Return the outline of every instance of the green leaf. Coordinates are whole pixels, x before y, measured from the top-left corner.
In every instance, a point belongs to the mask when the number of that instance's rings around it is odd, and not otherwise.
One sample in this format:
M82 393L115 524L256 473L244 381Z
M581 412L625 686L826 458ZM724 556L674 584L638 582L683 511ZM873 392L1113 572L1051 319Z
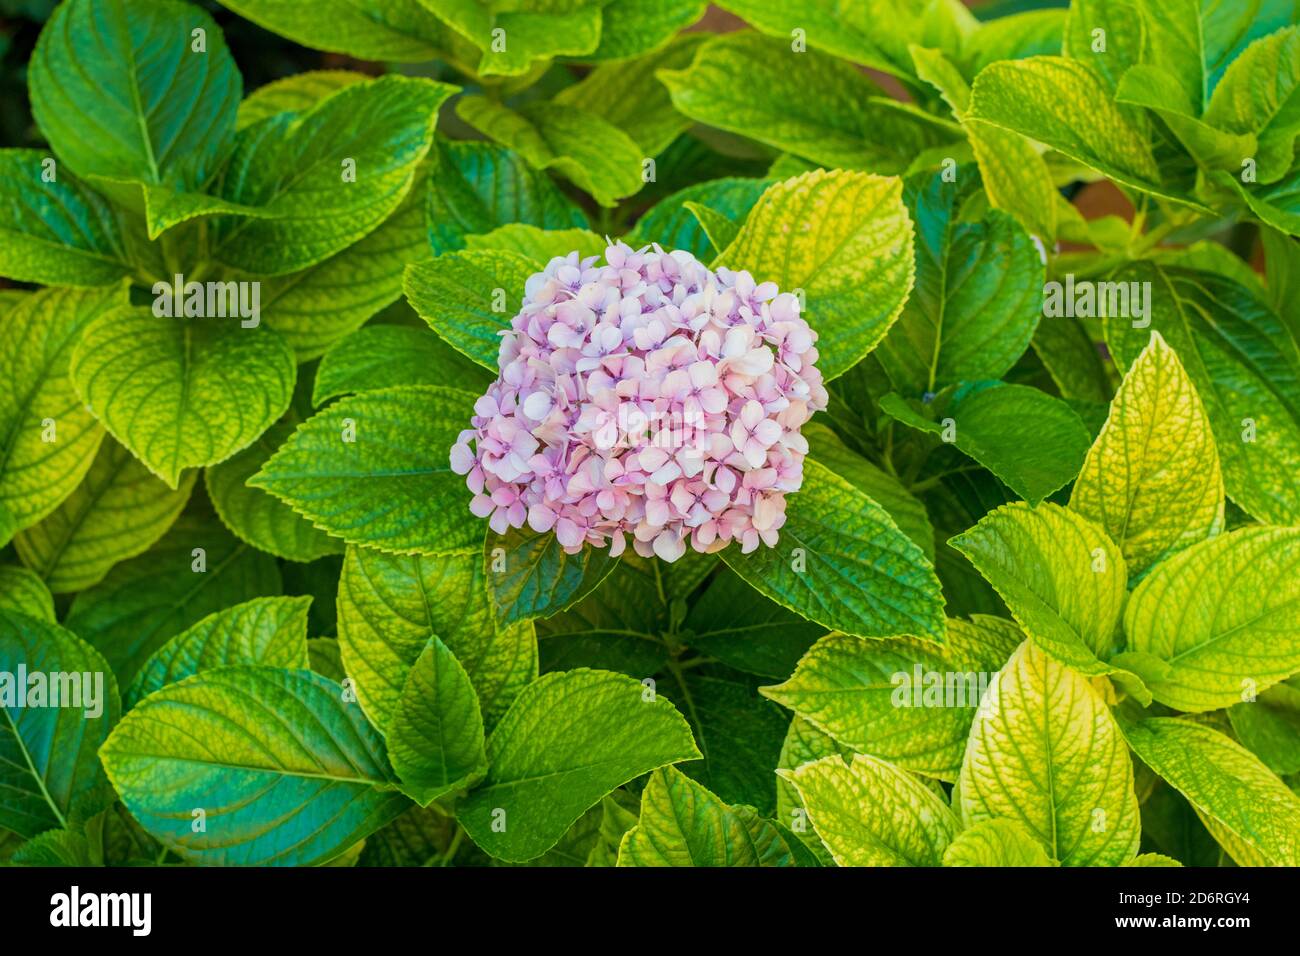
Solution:
M281 582L275 560L239 542L214 520L184 514L152 549L114 567L100 583L76 595L64 623L74 632L86 634L111 665L121 682L126 686L146 659L170 638L215 611L252 598L280 593Z
M575 554L566 554L554 534L535 532L525 527L509 530L503 537L489 534L484 551L485 571L488 589L498 620L503 624L550 616L570 607L597 587L619 562L610 556L608 549L585 547Z
M1063 316L1052 321L1039 324L1032 341L1033 349L1046 368L1062 397L1069 400L1108 404L1113 393L1107 373L1110 363L1103 362L1093 338L1078 319Z
M902 172L918 152L951 139L944 131L894 108L879 86L850 64L815 51L793 52L789 39L768 38L745 30L714 37L698 49L694 62L687 69L659 71L658 77L669 89L676 109L693 120L748 137L827 166L890 173Z
M1096 73L1111 94L1117 88L1124 73L1142 59L1144 24L1137 0L1071 0L1063 37L1063 54L1085 65Z
M944 852L943 865L947 867L1050 867L1052 863L1039 840L1019 822L1004 818L991 818L980 822L960 833Z
M1204 117L1206 123L1239 134L1251 133L1259 138L1258 179L1266 183L1281 178L1293 164L1295 138L1300 129L1300 31L1291 27L1254 41L1228 66L1207 105Z
M71 357L70 374L78 393L112 435L170 487L177 488L184 469L221 462L251 443L289 407L296 371L292 355L282 340L265 328L244 326L232 320L165 318L140 308L123 307L103 315L86 329Z
M180 476L176 490L170 489L118 443L110 438L103 441L84 480L58 508L35 525L17 535L14 543L23 562L38 573L55 594L81 591L98 583L115 564L147 551L170 528L188 501L198 473L189 470Z
M439 386L405 386L365 393L341 400L307 420L246 484L251 488L267 490L323 530L346 541L397 553L449 554L477 543L483 526L469 514L464 479L450 471L449 450L471 416L472 394Z
M110 780L133 816L148 832L189 863L216 865L310 865L327 862L399 815L409 803L392 791L397 783L385 757L382 741L338 685L308 671L237 665L205 671L153 694L130 711L102 746L101 756ZM198 833L193 825L196 810L202 811L207 826Z
M900 313L912 287L915 265L912 244L912 224L903 203L899 180L840 170L828 173L818 170L779 184L766 191L721 259L728 268L750 271L756 281L773 281L783 290L804 289L809 324L817 333L818 365L827 381L845 372L878 344Z
M255 443L228 460L205 469L205 482L209 497L222 521L237 537L258 549L291 561L309 562L330 554L342 554L346 548L343 542L314 527L308 520L267 491L246 484L281 447L295 430L287 421L272 425Z
M706 0L612 0L603 7L599 46L593 51L580 59L598 61L627 59L656 49L681 29L699 20L707 8Z
M340 340L322 358L314 377L312 402L317 408L331 399L346 395L403 385L443 385L470 392L481 392L491 380L482 369L465 358L427 329L375 323L359 329Z
M993 673L1001 667L1014 648L988 631L962 620L949 620L947 642L941 646L903 637L877 641L832 634L822 638L804 656L793 675L782 684L762 689L764 694L791 710L851 750L889 760L902 768L946 780L955 780L960 769L972 717Z
M955 382L1001 378L1027 349L1042 313L1043 263L1031 238L1009 215L990 210L980 222L960 219L961 202L975 192L973 175L957 173L959 182L945 182L943 176L927 172L908 179L903 194L915 224L916 279L911 297L876 352L897 389L913 394L932 392Z
M445 794L473 784L485 771L484 726L478 699L468 675L449 648L434 635L409 671L387 734L387 741L392 765L403 783L403 791L424 807Z
M765 191L775 180L767 179L729 178L699 183L688 187L662 200L649 210L636 224L634 235L627 240L631 246L656 241L666 250L682 249L690 252L700 260L709 260L716 248L704 230L699 213L705 207L735 223L742 222Z
M1129 369L1113 401L1106 424L1088 454L1071 496L1070 507L1105 530L1123 552L1129 573L1136 577L1177 551L1217 533L1223 527L1223 486L1211 427L1195 389L1178 358L1157 331Z
M54 180L49 182L44 164L55 160L36 150L0 149L0 274L19 281L68 286L99 286L113 283L133 273L116 213L106 201L69 174L50 167Z
M535 60L564 55L580 56L594 52L599 44L602 23L600 3L595 0L575 0L569 3L529 5L518 1L489 7L474 0L423 0L440 18L483 53L476 71L483 76L516 76L527 72Z
M417 172L410 191L392 215L353 245L302 271L269 279L243 273L244 280L261 282L261 308L267 325L281 335L293 350L299 363L319 356L346 335L402 296L402 270L406 264L428 260L423 205L428 170L422 166Z
M1180 195L1162 184L1160 171L1145 133L1124 109L1113 102L1102 78L1082 61L1045 56L991 64L977 77L972 90L970 117L1023 135L1051 147L1126 186L1166 198L1181 200Z
M66 824L75 802L104 782L96 753L120 714L117 684L100 654L69 631L52 622L0 609L0 670L5 678L0 687L0 803L0 825L27 837ZM28 677L22 684L16 675L22 670Z
M1138 262L1109 277L1120 282L1150 282L1149 309L1143 320L1108 317L1104 320L1106 341L1119 368L1127 368L1148 344L1151 331L1157 331L1177 354L1193 384L1212 425L1228 496L1260 521L1284 525L1300 524L1300 486L1294 479L1300 471L1300 350L1283 322L1264 301L1241 284L1220 275L1172 266Z
M517 152L537 170L553 169L569 179L604 206L613 206L618 199L632 195L642 187L643 149L618 126L582 109L550 102L534 102L515 111L481 96L468 96L457 100L456 115L485 135Z
M856 753L848 764L839 756L830 756L778 774L795 786L821 839L839 866L940 866L945 849L958 834L961 825L942 799L916 778L884 760Z
M535 858L555 844L574 821L610 791L641 774L675 762L699 756L685 720L663 697L643 695L644 687L632 678L601 671L579 670L545 675L526 687L488 740L489 771L484 783L457 806L457 817L476 844L495 857L515 862Z
M1055 55L1062 52L1064 30L1068 17L1067 11L1057 8L1044 8L1012 13L982 22L978 30L963 39L961 58L967 75L974 76L990 63L1001 60L1020 59L1037 55ZM1086 0L1081 0L1080 5L1086 5Z
M11 564L2 564L0 568L0 610L17 612L39 620L57 623L53 596L38 574L26 568Z
M370 79L367 74L349 70L315 70L291 75L267 83L251 93L241 102L237 113L236 128L241 130L269 117L286 112L300 113L310 109L325 98L343 88Z
M702 34L684 34L654 53L597 67L579 82L562 90L554 96L553 103L578 109L607 121L627 134L641 149L645 157L657 156L691 126L691 120L676 111L666 88L655 79L656 70L684 68L689 64L698 48L708 37Z
M884 509L854 487L814 461L805 460L802 489L788 499L787 516L775 548L762 547L745 556L733 548L723 549L722 559L748 583L774 601L823 626L862 637L879 637L902 633L941 642L945 629L939 583L921 549L900 531Z
M10 519L0 522L0 540L43 519L73 492L90 467L104 433L78 397L69 370L70 359L79 338L93 322L123 299L123 290L116 288L90 291L46 290L27 295L5 310L5 334L0 342L0 377L6 384L0 395L0 514Z
M503 628L495 624L487 593L481 548L437 557L399 556L353 547L348 549L338 587L338 633L343 665L354 682L358 699L375 725L386 732L397 709L407 675L432 636L437 636L454 654L470 676L489 730L500 719L521 689L537 676L537 647L531 622Z
M425 79L391 75L344 87L301 114L282 113L241 131L232 157L215 189L219 199L258 211L254 217L224 216L212 228L213 257L231 268L264 275L283 275L319 263L369 234L397 208L412 187L417 166L431 147L438 108L457 88Z
M959 782L961 816L968 825L993 817L1021 821L1047 848L1052 858L1067 866L1118 865L1138 853L1140 824L1131 763L1122 735L1103 699L1087 679L1025 642L1010 659L983 700L974 719Z
M711 208L689 200L684 205L685 209L696 217L715 251L720 252L726 249L736 239L741 227L723 214Z
M1241 528L1190 547L1154 568L1134 591L1124 612L1124 626L1130 649L1166 662L1147 682L1155 699L1183 711L1198 712L1230 706L1300 671L1300 530L1254 526Z
M586 228L588 224L585 214L559 191L547 172L533 168L518 154L495 144L476 141L455 141L439 140L436 145L438 156L437 174L431 178L427 194L426 219L429 240L435 255L463 248L466 235L487 233L503 225L521 223L544 229Z
M607 247L607 241L586 229L546 230L526 224L511 223L497 228L485 234L467 236L465 242L470 250L501 250L518 253L534 261L537 271L541 271L553 258L566 256L575 251L580 252L580 258L603 255Z
M933 401L926 418L895 394L881 400L882 411L913 428L939 436L988 469L1023 499L1035 505L1077 476L1090 444L1090 434L1076 412L1061 400L1030 386L987 381L970 383L946 390Z
M229 665L259 665L289 669L308 668L307 643L307 618L311 597L294 597L262 597L228 607L209 615L172 638L155 652L138 671L126 695L127 707L134 707L141 699L166 686L198 673Z
M822 626L805 620L778 604L759 595L739 576L727 567L716 574L706 590L693 604L683 624L683 630L690 632L686 640L691 647L730 666L752 674L779 679L787 677L813 642L826 631Z
M1160 68L1149 64L1138 64L1124 74L1116 95L1117 102L1151 109L1162 119L1178 141L1199 164L1210 169L1240 170L1242 159L1256 155L1257 140L1252 134L1238 135L1227 132L1196 118L1195 109L1173 75Z
M1279 684L1262 693L1254 700L1237 704L1228 709L1231 726L1239 741L1265 763L1275 774L1286 775L1300 773L1300 686L1294 681Z
M1002 598L1026 634L1041 648L1063 663L1089 676L1113 671L1100 661L1111 653L1126 592L1127 572L1122 555L1100 528L1074 512L1048 502L1036 508L1016 502L993 511L971 529L951 539L950 544L967 557Z
M220 0L224 6L262 27L309 47L345 54L363 60L420 62L442 56L449 41L440 20L418 0L319 0L306 8L293 0Z
M509 303L522 303L525 281L540 269L533 260L516 252L497 250L473 250L443 254L430 261L410 265L404 273L404 291L411 305L438 335L460 352L493 373L497 373L502 333L508 331L514 312Z
M1158 718L1124 726L1125 738L1141 760L1186 797L1207 828L1241 866L1300 866L1300 798L1244 748L1207 726L1180 719Z
M57 8L41 32L27 75L33 115L56 155L82 177L92 176L173 187L181 191L200 188L216 171L229 148L243 83L218 26L205 11L173 0L71 0ZM203 30L205 50L192 49L191 30Z
M659 867L739 867L794 866L796 858L778 828L746 807L730 807L710 791L671 766L653 772L642 795L640 814L637 824L624 835L618 854L618 866Z

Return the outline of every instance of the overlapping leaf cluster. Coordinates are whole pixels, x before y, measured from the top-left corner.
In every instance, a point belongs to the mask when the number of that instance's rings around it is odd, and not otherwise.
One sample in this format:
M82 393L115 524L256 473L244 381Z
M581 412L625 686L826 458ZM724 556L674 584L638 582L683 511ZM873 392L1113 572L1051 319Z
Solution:
M0 304L0 671L103 673L102 713L0 702L0 854L17 864L658 865L1300 865L1300 189L1300 29L1294 1L1092 0L980 22L955 0L725 0L747 26L731 33L681 32L705 13L701 0L222 0L228 10L303 46L352 57L355 67L297 74L247 92L215 19L180 0L65 0L46 21L27 70L32 115L46 149L0 149ZM680 249L802 294L833 400L804 431L811 450L777 547L662 562L592 550L566 556L551 535L493 534L472 517L447 453L497 366L498 343L528 278L556 254L600 252L607 237ZM174 279L259 284L260 319L157 316L150 300ZM1044 313L1044 283L1066 279L1149 289L1148 309ZM1129 199L1134 218L1085 218L1066 194L1106 179ZM1263 277L1233 250L1263 249Z

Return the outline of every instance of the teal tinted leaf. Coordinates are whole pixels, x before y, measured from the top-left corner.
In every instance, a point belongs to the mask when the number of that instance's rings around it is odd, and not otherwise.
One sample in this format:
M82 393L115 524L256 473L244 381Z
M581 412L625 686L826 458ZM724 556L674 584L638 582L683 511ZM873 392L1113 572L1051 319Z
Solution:
M1113 401L1107 421L1087 457L1071 494L1070 507L1103 528L1123 552L1130 575L1138 576L1174 552L1216 533L1223 525L1223 486L1211 427L1198 396L1179 359L1157 332L1130 368Z
M446 31L437 17L417 0L322 0L305 8L292 0L222 0L223 5L262 27L309 47L347 54L362 60L421 62L440 56L447 45Z
M395 325L375 324L361 328L340 340L322 357L313 382L313 405L320 406L330 399L345 395L403 385L443 385L467 391L480 391L491 381L482 368L474 364L426 329Z
M682 627L690 632L686 642L693 648L730 666L749 673L780 679L788 676L812 643L826 631L822 626L806 620L758 594L739 575L725 567L713 579L706 590L692 606Z
M497 227L511 223L522 223L545 229L581 228L588 225L586 215L560 192L546 172L533 168L518 154L495 144L475 141L440 141L436 145L438 156L437 174L431 178L427 194L426 219L429 240L435 255L463 248L465 236L490 232Z
M640 815L636 825L626 833L619 848L618 866L753 867L798 865L785 839L775 826L745 807L732 807L673 767L667 767L653 772L642 796Z
M106 771L128 809L147 831L188 862L218 865L309 865L327 862L400 814L409 803L393 791L396 781L385 757L382 740L339 686L311 672L239 665L206 671L158 691L134 707L100 750ZM195 833L193 810L202 810L208 826Z
M975 824L958 835L944 852L943 865L951 867L1050 867L1052 863L1041 843L1023 824L1008 818L991 818Z
M1155 699L1185 712L1200 712L1233 705L1300 671L1300 575L1300 530L1252 526L1235 530L1190 547L1156 566L1134 591L1124 612L1124 627L1131 650L1152 655L1169 666L1159 668L1147 682Z
M19 534L13 541L24 564L35 570L55 593L79 591L98 583L115 564L144 552L163 536L179 515L189 499L197 474L191 470L181 474L176 490L170 489L118 442L105 438L84 480L60 506L40 522Z
M408 674L387 734L387 741L392 765L403 783L402 790L424 807L442 795L472 784L486 769L483 722L478 700L468 675L449 648L434 636L412 666Z
M20 613L39 620L57 623L53 596L40 576L27 568L11 564L2 564L0 568L0 609Z
M960 769L972 716L992 677L1010 655L1001 641L990 641L984 630L963 620L949 620L947 642L940 646L908 638L868 641L835 633L822 638L804 656L793 675L784 683L763 689L764 694L799 715L849 749L891 761L902 768L946 780L955 780Z
M1216 730L1187 720L1159 718L1124 726L1125 738L1141 760L1187 798L1206 827L1241 866L1296 866L1300 860L1300 798L1249 752Z
M885 104L883 91L862 72L847 63L814 51L792 52L790 39L770 38L742 30L711 39L699 49L693 63L686 69L661 71L657 76L668 88L678 111L699 122L742 135L827 166L892 173L902 172L918 152L952 137Z
M545 675L526 687L488 740L489 771L484 783L457 806L457 817L477 844L489 854L506 860L521 861L540 855L556 843L572 823L605 794L642 773L699 755L685 720L664 697L643 695L644 687L635 679L605 672L580 670Z
M235 127L241 130L271 116L286 112L302 112L311 108L323 99L343 88L370 79L366 74L349 70L315 70L291 75L265 84L249 94L239 105Z
M1243 745L1262 760L1269 769L1280 775L1300 774L1300 689L1294 680L1276 685L1258 696L1255 700L1239 703L1229 708L1228 713L1233 731Z
M0 149L0 274L15 280L53 285L94 286L110 284L133 273L116 213L104 199L67 173L52 167L55 178L47 183L43 163L55 161L36 150Z
M956 182L945 182L943 176L925 172L908 180L903 193L915 225L916 278L911 296L876 352L896 388L909 394L932 392L955 382L1001 378L1027 349L1042 313L1043 263L1030 236L1014 219L1003 213L990 210L981 221L963 221L960 217L961 202L974 191L965 184L975 182L969 171Z
M78 393L113 436L173 489L185 469L222 461L252 443L288 407L296 372L291 352L280 338L263 327L244 327L235 320L166 318L138 308L122 308L102 316L87 328L72 355L70 373Z
M338 632L342 661L366 713L381 730L387 729L397 708L408 672L433 635L438 637L452 651L470 676L489 730L506 711L519 691L537 676L537 647L531 622L507 627L496 627L487 593L480 548L438 557L397 556L355 547L348 549L338 587Z
M1128 368L1148 343L1152 331L1158 331L1179 358L1205 408L1213 430L1228 497L1259 520L1282 525L1300 524L1300 485L1294 479L1300 472L1300 351L1285 325L1262 299L1237 282L1220 275L1170 266L1142 263L1133 265L1110 277L1119 282L1150 282L1149 313L1144 319L1109 317L1104 322L1107 343L1119 368Z
M1117 865L1136 855L1141 832L1129 752L1105 701L1085 677L1065 667L1027 641L1012 657L982 701L973 723L959 782L961 816L968 825L991 817L1021 821L1046 847L1051 857L1066 866Z
M242 544L214 520L184 514L152 549L114 567L100 583L76 595L65 622L69 629L84 635L102 653L125 686L148 657L171 637L215 611L259 596L279 594L281 583L275 560Z
M515 151L535 168L541 170L553 169L572 181L602 205L611 207L619 199L637 192L643 184L642 171L643 149L619 127L596 115L575 107L565 107L555 103L537 102L514 111L481 96L469 96L456 101L457 115L490 138Z
M269 492L246 484L281 447L294 431L293 426L284 421L272 426L247 448L225 461L207 468L204 474L206 489L215 509L225 525L240 539L258 549L291 561L309 562L330 554L342 554L345 548L343 542L326 534Z
M898 316L912 287L915 265L911 241L913 230L898 180L840 170L828 173L818 170L771 187L752 209L738 236L720 258L728 268L749 270L757 281L773 281L783 290L804 289L809 324L817 334L818 366L827 380L840 376L878 344Z
M370 233L395 210L410 190L418 164L430 148L438 109L456 88L429 80L392 75L342 88L302 114L280 114L241 131L234 153L216 188L219 199L259 210L255 217L220 217L213 226L213 257L232 268L265 275L283 275L321 262Z
M794 785L820 838L839 866L939 866L945 850L961 829L959 822L943 800L916 778L888 762L857 753L848 764L840 756L830 756L780 774Z
M222 666L252 664L289 669L304 669L308 666L307 645L307 614L311 599L307 597L262 597L228 607L207 616L171 639L154 653L138 671L126 695L127 706L132 707L153 692L195 674Z
M540 269L533 260L518 253L498 250L473 250L443 254L430 261L409 265L404 276L404 291L411 305L439 336L463 354L493 373L497 372L502 333L510 329L510 321L522 300L526 280Z
M608 549L585 547L575 554L566 554L554 534L535 532L525 527L509 530L505 536L489 535L483 552L488 591L499 620L504 624L540 617L548 617L571 606L597 587L619 562L610 556Z
M708 209L736 223L741 223L774 180L731 178L700 183L690 186L660 201L637 222L633 238L628 243L657 242L666 250L685 249L701 260L708 260L715 248L705 231L698 213L687 205Z
M6 678L0 705L0 825L27 837L65 825L76 801L104 782L96 753L120 714L117 683L101 655L71 632L51 622L0 609L0 669ZM21 668L29 675L26 685L15 687L15 676ZM18 706L14 694L23 695L23 706ZM55 692L63 703L53 706ZM36 674L47 679L33 684Z
M423 166L417 171L412 187L397 209L368 235L334 255L302 271L271 278L243 275L244 280L261 282L261 308L267 325L281 335L293 350L299 363L319 356L340 339L402 296L401 276L404 265L429 259L423 220L423 194L427 171Z
M243 83L218 26L204 10L173 0L74 0L57 8L42 31L27 74L33 115L56 155L82 177L92 176L195 190L211 178L229 147ZM202 29L206 42L202 52L192 49L191 30Z
M1047 502L1034 509L1021 502L994 510L974 527L950 540L951 545L967 557L1000 595L1026 634L1040 647L1061 662L1085 674L1104 674L1109 670L1100 660L1111 653L1126 592L1127 575L1123 556L1100 528L1070 510Z
M104 433L75 392L69 366L77 341L94 321L123 299L120 288L90 291L46 290L23 297L5 311L5 334L0 342L0 377L7 385L0 393L0 513L10 520L0 522L0 540L44 518L72 493L90 467Z
M692 121L675 110L667 89L655 79L655 72L660 69L675 69L687 67L706 35L687 33L654 53L630 60L598 66L579 82L562 90L553 98L553 102L582 110L591 115L597 116L622 130L640 147L646 157L655 157L691 126Z
M812 460L805 460L803 489L788 498L787 517L776 548L761 547L747 556L730 547L722 552L723 560L747 582L774 601L823 626L865 638L905 633L941 642L945 631L939 582L920 548L903 534L886 511L860 491Z
M472 394L439 386L405 386L362 394L341 400L307 420L246 484L272 493L319 528L347 541L397 553L449 554L478 542L483 527L469 515L464 479L450 471L449 450L470 417Z
M940 394L929 408L929 418L920 414L895 394L881 401L882 411L909 426L942 437L985 467L1031 504L1036 504L1077 476L1092 440L1078 414L1063 401L1029 386L986 381L965 384Z

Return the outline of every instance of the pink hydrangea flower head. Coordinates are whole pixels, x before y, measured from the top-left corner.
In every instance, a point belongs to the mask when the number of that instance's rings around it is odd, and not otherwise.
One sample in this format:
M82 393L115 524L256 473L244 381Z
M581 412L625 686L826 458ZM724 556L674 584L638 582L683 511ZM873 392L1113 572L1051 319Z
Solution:
M526 281L523 306L502 336L498 378L477 401L470 424L450 451L451 468L467 478L473 512L499 533L526 525L538 533L552 532L568 554L592 544L620 555L630 539L638 554L674 561L687 551L714 552L736 541L744 553L775 544L785 519L785 495L799 490L807 444L799 429L828 399L817 364L816 334L801 317L798 298L743 271L711 270L686 251L664 252L658 245L636 250L620 242L607 247L604 257L559 256Z

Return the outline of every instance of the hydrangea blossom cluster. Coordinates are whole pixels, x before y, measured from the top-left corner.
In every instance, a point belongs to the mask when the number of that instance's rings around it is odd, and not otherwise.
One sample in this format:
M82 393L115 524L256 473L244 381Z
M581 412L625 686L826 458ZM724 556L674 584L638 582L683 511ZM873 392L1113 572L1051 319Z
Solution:
M451 465L474 493L470 508L499 533L528 524L537 533L552 531L567 553L577 553L585 543L622 553L629 535L638 554L675 561L689 544L698 552L713 552L736 540L746 554L763 543L772 547L785 520L785 494L799 490L807 444L799 428L828 401L817 363L816 335L801 317L798 298L743 271L711 270L686 251L664 252L658 245L637 251L620 242L607 248L604 257L559 256L526 282L524 306L503 335L499 357L500 376L475 404L475 415L450 452Z

